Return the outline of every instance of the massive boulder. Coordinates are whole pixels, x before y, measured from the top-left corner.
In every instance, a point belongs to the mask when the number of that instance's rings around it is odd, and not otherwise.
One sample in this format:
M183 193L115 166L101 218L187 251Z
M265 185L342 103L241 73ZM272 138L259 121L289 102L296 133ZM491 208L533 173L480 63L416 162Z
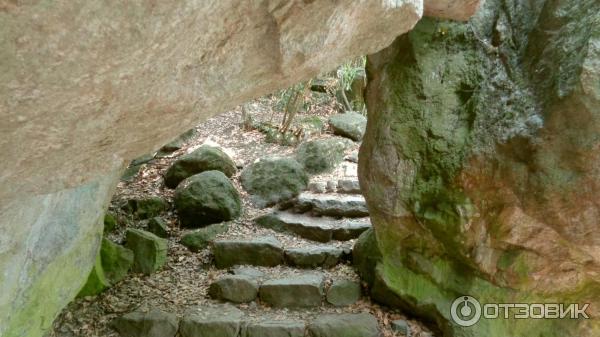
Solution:
M600 63L600 3L595 0L571 1L545 1L489 0L468 24L424 19L411 32L400 37L389 48L369 57L367 99L369 120L359 159L361 186L366 198L383 257L377 269L378 277L400 297L398 302L436 322L444 336L600 336L600 231ZM450 304L459 295L470 295L486 303L589 303L590 320L483 319L469 329L450 322Z
M390 44L396 36L411 29L430 5L418 0L357 1L352 0L324 1L277 0L269 1L141 1L110 3L75 0L56 2L28 1L0 1L0 147L0 271L0 336L41 336L58 312L78 292L94 262L102 231L100 219L125 164L141 154L152 152L198 122L252 98L307 79L352 57L374 52ZM472 1L429 0L444 5L438 15L463 17L472 12Z

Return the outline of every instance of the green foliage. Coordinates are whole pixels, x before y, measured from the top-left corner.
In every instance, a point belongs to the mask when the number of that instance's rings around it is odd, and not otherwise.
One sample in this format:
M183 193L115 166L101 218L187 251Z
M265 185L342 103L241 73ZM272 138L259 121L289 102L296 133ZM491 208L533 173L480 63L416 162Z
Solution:
M365 69L366 62L366 58L367 57L363 56L359 58L343 64L339 67L337 71L337 75L341 89L347 91L351 90L352 84L355 79L359 73Z

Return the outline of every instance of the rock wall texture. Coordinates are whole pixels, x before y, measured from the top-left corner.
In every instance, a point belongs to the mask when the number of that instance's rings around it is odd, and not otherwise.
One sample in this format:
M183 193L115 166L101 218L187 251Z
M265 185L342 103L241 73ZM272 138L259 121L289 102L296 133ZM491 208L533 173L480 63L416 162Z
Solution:
M600 177L600 3L595 0L569 1L537 0L532 1L488 0L468 23L423 19L411 32L400 37L389 48L369 57L367 97L369 120L359 159L361 184L368 202L383 258L377 269L381 277L398 295L402 304L430 318L446 336L600 336ZM458 295L471 295L486 303L590 303L591 320L483 320L473 327L462 328L449 322L450 304Z
M327 0L177 1L0 1L0 168L0 336L40 336L58 312L77 292L92 266L101 228L98 221L124 164L134 157L155 149L202 120L252 98L309 78L352 57L374 52L390 44L395 37L411 29L422 16L424 5L422 0ZM440 0L435 13L445 17L466 17L474 10L472 0L456 1Z

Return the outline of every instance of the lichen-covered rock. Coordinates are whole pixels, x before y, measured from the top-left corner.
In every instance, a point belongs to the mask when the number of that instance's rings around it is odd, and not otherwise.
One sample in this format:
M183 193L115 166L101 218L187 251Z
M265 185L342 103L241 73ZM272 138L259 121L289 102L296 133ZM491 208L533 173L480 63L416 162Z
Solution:
M268 206L295 197L302 191L307 188L309 178L303 167L295 160L288 158L261 158L260 160L250 165L241 172L241 182L245 190L249 192L252 196L254 201L260 206Z
M483 320L467 329L451 323L448 307L457 295L468 294L488 303L537 303L551 300L560 303L591 303L588 313L593 318L600 306L600 280L595 276L600 267L599 204L595 201L600 193L600 177L597 160L600 156L600 91L598 87L600 80L600 4L596 1L533 1L494 0L485 2L481 10L468 24L424 19L409 33L399 37L393 45L369 58L367 98L369 121L360 154L359 174L383 257L376 271L375 286L385 285L397 295L395 302L436 322L445 336L531 335L556 336L594 336L600 333L599 320Z
M329 124L333 130L335 134L351 139L355 141L360 141L363 137L365 132L367 121L366 117L359 113L348 111L348 112L331 116L329 120Z
M198 229L194 230L183 235L181 239L180 243L185 246L193 252L197 252L205 248L220 234L224 233L228 231L229 227L227 223L217 223L219 224L214 224Z
M116 284L124 278L132 267L134 260L134 255L133 251L104 238L101 245L100 252L101 263L104 274L109 283L112 285Z
M97 255L96 261L92 270L89 275L87 280L83 287L79 292L77 296L78 297L93 296L98 294L105 290L106 288L110 287L110 283L106 277L103 270L100 255Z
M232 159L224 152L220 148L208 145L202 145L197 149L190 153L183 156L175 161L169 168L165 174L165 183L167 187L176 188L179 183L185 179L199 173L214 170L223 172L227 177L231 177L237 170L236 166Z
M232 220L240 216L242 206L239 193L228 178L221 171L207 171L191 177L182 182L177 188L175 192L174 203L177 210L180 222L185 227L200 227L219 222Z
M147 274L152 274L161 268L166 262L168 246L168 240L160 238L153 234L142 230L134 229L128 229L126 233L126 247L132 250L134 254L134 262L132 271Z
M324 139L312 140L303 143L297 148L296 157L299 163L302 164L308 173L315 174L331 171L338 164L342 162L344 156L344 152L348 144L343 139L337 138L328 138Z

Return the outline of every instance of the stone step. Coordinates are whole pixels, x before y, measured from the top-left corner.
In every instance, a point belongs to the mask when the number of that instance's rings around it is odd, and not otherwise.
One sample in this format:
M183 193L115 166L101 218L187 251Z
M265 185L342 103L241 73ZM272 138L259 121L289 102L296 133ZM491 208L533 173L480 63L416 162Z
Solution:
M272 315L255 317L229 304L207 304L186 309L180 321L174 313L160 312L154 310L149 312L139 311L130 312L114 320L113 325L122 337L174 337L175 335L183 337L300 337L306 336L317 337L375 337L380 335L379 324L373 315L366 313L353 314L349 313L319 315L315 318L309 319L290 318Z
M290 266L301 268L315 268L319 267L324 268L331 268L342 262L350 259L352 253L350 248L345 249L341 248L326 246L312 246L308 247L294 248L286 249L284 253L286 262Z
M297 214L284 211L278 211L273 213L262 216L255 219L255 223L259 226L281 232L289 233L298 235L306 239L321 242L328 242L332 240L346 241L356 238L372 226L368 218L358 219L344 219L340 220L328 217L316 217L305 214Z
M308 332L308 336L313 337L378 337L380 334L376 318L370 314L366 313L362 313L360 314L334 314L322 315L310 323L307 328Z
M294 200L283 205L283 208L290 207L293 212L300 213L310 212L314 215L322 216L343 217L348 218L365 217L369 215L365 199L362 195L346 194L342 195L334 194L318 194L307 192L303 192Z
M331 275L327 277L320 272L291 273L283 277L272 279L255 278L247 275L226 275L215 281L210 285L208 294L214 299L225 302L238 303L236 304L253 302L260 298L262 304L278 308L315 307L321 306L325 301L331 305L340 307L354 304L361 298L362 290L359 281L335 276L330 280Z
M302 268L331 268L341 263L352 260L352 247L341 248L330 246L312 246L284 249L279 242L273 237L268 236L249 240L218 240L213 243L213 251L215 266L222 269L234 266L240 266L244 265L269 267L286 264L293 267Z
M284 251L280 242L275 237L270 236L266 237L262 237L246 240L217 240L213 242L212 249L216 267L219 268L227 268L237 265L272 266L276 266L284 263Z
M324 275L316 273L314 274L307 274L265 281L259 288L259 297L262 302L273 307L283 307L287 308L294 307L312 307L321 306L324 294Z

